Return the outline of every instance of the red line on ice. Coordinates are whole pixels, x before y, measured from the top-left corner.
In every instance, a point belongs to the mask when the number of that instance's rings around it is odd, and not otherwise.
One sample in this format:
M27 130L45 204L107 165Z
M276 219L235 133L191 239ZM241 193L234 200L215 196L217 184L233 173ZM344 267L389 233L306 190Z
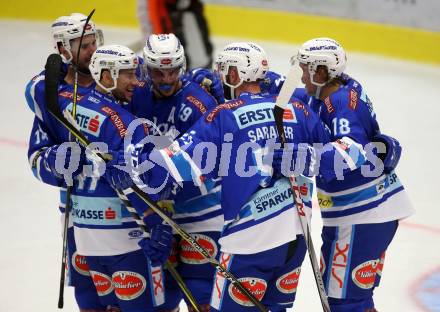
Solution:
M440 266L431 269L425 272L416 279L411 285L408 290L408 294L414 303L418 306L421 311L427 312L431 312L431 310L427 308L425 304L421 301L419 296L416 295L418 295L421 288L423 282L433 275L440 271Z
M420 230L428 232L434 234L440 234L440 228L426 225L415 223L410 222L406 221L401 221L400 224L401 225L406 227Z
M0 137L0 145L7 145L15 147L26 148L27 148L28 145L27 142L19 140L15 140L13 139Z

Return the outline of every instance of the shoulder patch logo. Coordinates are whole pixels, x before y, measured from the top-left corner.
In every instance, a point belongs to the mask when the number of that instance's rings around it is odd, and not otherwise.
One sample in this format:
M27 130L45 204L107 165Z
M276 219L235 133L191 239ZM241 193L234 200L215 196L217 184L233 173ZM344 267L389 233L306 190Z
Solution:
M222 110L225 109L232 109L240 106L244 104L245 103L241 100L235 100L237 101L232 101L228 103L224 103L219 105L208 114L205 119L208 122L212 122L217 114Z
M193 96L190 95L189 97L188 95L186 99L196 107L202 114L206 113L207 109L205 105L198 99Z
M358 94L355 90L351 89L350 91L349 100L349 108L353 110L355 110L357 106L358 98Z
M73 100L73 93L68 91L63 91L59 93L59 96ZM82 100L83 98L84 97L79 94L77 94L77 100L78 102Z
M118 131L119 135L121 138L125 137L127 130L127 128L123 122L119 114L111 108L107 106L104 106L100 109L104 112L107 113L110 117L111 121Z
M325 98L324 102L326 106L328 113L330 113L334 112L334 108L331 102L330 97L326 97L328 98Z

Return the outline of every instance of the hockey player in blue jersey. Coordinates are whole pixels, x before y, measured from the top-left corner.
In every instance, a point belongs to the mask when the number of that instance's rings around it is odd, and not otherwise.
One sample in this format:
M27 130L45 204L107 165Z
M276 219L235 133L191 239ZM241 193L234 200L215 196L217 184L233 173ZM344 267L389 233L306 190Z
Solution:
M234 100L217 106L200 119L180 138L172 143L170 147L141 156L163 164L142 175L145 184L152 183L160 175L155 169L165 167L177 181L192 181L201 188L207 178L222 178L221 205L225 220L220 241L221 251L219 262L229 270L271 311L282 311L293 305L300 271L306 248L288 180L283 177L272 177L270 171L263 169L271 165L265 163L265 158L278 140L276 127L273 116L274 99L271 95L261 94L260 83L268 69L266 54L262 48L252 43L234 43L225 47L216 60L217 71ZM327 135L317 116L301 103L295 101L289 104L284 116L286 137L289 143L308 143L327 142ZM211 296L211 311L259 311L248 298L239 292L221 273L217 271ZM311 192L311 183L302 177L304 201L310 204ZM116 174L114 182L120 179L121 187L128 185L125 179Z
M169 288L165 275L161 267L162 262L153 257L145 258L143 249L152 250L152 243L158 239L160 244L168 247L171 243L171 230L153 215L145 216L144 221L151 233L151 239L142 239L140 230L112 188L103 177L99 177L96 183L92 184L93 189L75 188L74 197L77 201L77 209L74 215L75 237L78 249L83 248L93 277L99 280L109 281L114 289L106 289L101 295L104 304L109 294L115 296L122 311L170 311L176 309L181 299L180 291L175 287ZM99 119L92 132L86 131L88 127L80 124L80 128L84 131L91 142L108 142L108 149L117 150L123 148L128 125L136 118L121 106L120 102L129 102L138 83L136 72L138 65L138 58L131 50L122 46L112 45L99 48L93 55L90 65L90 71L97 84L96 89L90 92L86 98L78 102L78 112L92 119ZM145 127L137 127L133 138L143 139L145 135ZM89 209L102 212L102 218L89 218ZM66 101L61 104L63 109L71 110L71 103Z
M303 72L302 78L311 108L317 112L329 131L333 147L344 164L332 174L320 174L317 178L318 197L324 224L322 235L323 243L321 250L321 269L332 311L339 312L351 311L360 312L374 312L373 291L380 281L386 251L393 238L398 226L398 221L411 215L413 210L402 185L394 170L400 157L400 145L394 138L381 134L371 102L362 86L355 80L343 73L346 66L346 57L344 49L334 40L329 38L317 38L305 42L298 51L297 59ZM382 148L373 149L377 142L382 143ZM374 162L376 154L381 158L382 162Z
M146 118L152 121L160 132L164 134L178 126L181 133L185 132L198 118L211 108L217 105L216 99L196 84L183 78L186 68L185 56L183 47L178 40L173 34L150 35L143 50L144 62L144 69L146 73L147 80L140 83L140 88L136 88L132 103L133 103L132 112L135 116ZM156 135L157 129L151 129Z
M225 99L223 89L223 85L221 81L219 76L210 69L204 68L195 68L188 72L184 75L183 79L192 81L198 84L215 98L217 102L217 104L221 104L225 102Z
M148 262L138 243L149 246L156 236L155 232L167 233L164 229L147 217L143 220L152 231L152 240L142 240L142 233L113 189L101 176L101 172L96 172L96 167L92 167L92 172L85 167L83 174L79 175L72 193L74 234L78 252L85 256L101 302L104 307L118 305L122 311L166 311L174 309L180 300L180 294L172 294L165 287L164 275L160 264L153 259ZM118 103L131 100L133 89L137 85L136 72L139 60L130 49L119 46L105 46L94 52L90 67L92 74L98 84L96 89L83 96L78 98L76 119L77 127L93 142L110 142L110 148L117 150L123 143L123 139L126 133L126 126L135 118ZM65 141L69 140L66 131L47 111L43 115L45 122ZM60 109L64 111L72 111L71 95L61 86L59 90ZM59 173L62 168L55 168ZM141 138L145 135L142 130Z
M138 117L148 119L156 125L150 128L152 133L158 136L162 132L177 130L176 135L182 134L200 118L204 113L217 105L216 100L197 84L182 78L185 71L185 55L184 48L173 34L149 35L143 50L144 66L147 81L141 83L142 87L136 90L131 103L133 113ZM186 183L183 189L174 184L172 197L158 204L172 205L173 219L187 231L212 251L213 257L217 256L219 248L217 243L223 224L223 219L220 204L220 186L214 181L206 181L207 189L197 187L190 183ZM177 269L184 279L186 284L203 310L208 309L214 272L213 267L197 254L194 249L183 240L178 240L177 257L179 261ZM193 307L189 306L190 312Z
M200 85L210 93L217 101L219 105L225 102L225 97L223 85L218 74L209 69L203 68L197 68L190 71L185 75L185 79L190 80ZM259 82L261 91L261 93L266 93L276 95L278 94L285 80L285 77L277 73L272 71L268 71L266 75L265 79ZM230 99L230 94L225 95Z
M43 71L27 84L25 94L28 105L35 114L33 125L29 142L28 158L35 177L46 183L60 187L60 210L64 212L66 199L66 186L62 177L55 170L56 155L59 145L64 142L57 133L56 129L45 123L43 116L47 117L45 98L45 88L44 84L45 72ZM74 13L68 16L61 16L52 23L52 34L55 51L61 54L64 61L63 70L63 77L60 77L60 84L65 87L65 92L71 95L73 91L74 74L73 65L77 67L79 73L78 78L78 93L80 97L94 87L94 82L88 69L90 59L97 46L96 30L94 22L90 21L86 30L81 47L78 47L86 16L78 13ZM71 223L67 231L68 263L69 268L68 284L74 287L75 297L80 310L84 312L105 311L106 307L101 304L91 277L84 257L76 252L76 247L73 236L73 228ZM72 153L71 158L79 158L81 155ZM74 173L73 178L81 173L79 169ZM77 50L81 48L81 52L77 60Z

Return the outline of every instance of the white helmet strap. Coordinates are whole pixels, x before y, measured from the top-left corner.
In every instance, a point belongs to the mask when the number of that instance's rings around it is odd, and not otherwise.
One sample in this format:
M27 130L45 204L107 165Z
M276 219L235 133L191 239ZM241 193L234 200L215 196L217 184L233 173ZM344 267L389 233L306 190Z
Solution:
M62 55L61 53L61 56L64 62L68 64L72 62L73 60L73 56L70 49L65 49L69 57L70 58L66 58L63 53Z
M117 80L119 76L119 71L113 68L114 69L109 69L109 71L113 81L113 85L110 87L105 87L101 82L101 80L96 80L96 83L103 89L108 93L111 93L112 90L116 89L117 85ZM102 76L102 73L101 74Z
M235 99L235 89L242 85L244 81L243 79L238 76L240 79L240 80L237 84L233 85L227 82L227 78L225 75L224 79L223 84L230 88L230 93L231 99Z

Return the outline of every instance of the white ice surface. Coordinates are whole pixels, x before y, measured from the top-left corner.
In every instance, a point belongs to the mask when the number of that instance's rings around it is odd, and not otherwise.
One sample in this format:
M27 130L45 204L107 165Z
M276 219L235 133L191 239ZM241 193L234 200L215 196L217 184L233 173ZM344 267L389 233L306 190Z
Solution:
M56 311L61 247L59 216L57 208L58 191L39 182L33 177L27 162L26 149L33 115L27 106L24 96L24 88L28 80L42 69L51 47L48 23L0 20L0 70L0 99L0 193L2 198L0 208L0 312ZM440 197L439 169L437 160L439 152L437 137L440 133L440 125L437 120L440 109L440 67L354 53L349 53L347 72L362 82L373 102L383 132L391 134L399 138L403 147L403 153L398 172L409 193L418 212L401 226L387 253L382 284L376 291L375 297L376 305L380 311L440 311L439 300L436 308L427 309L418 304L412 294L423 277L435 270L440 270L440 212L437 201ZM304 262L294 311L319 311L319 300L307 257ZM283 73L287 72L289 59L295 50L294 46L258 41L266 50L273 70ZM107 43L130 44L138 39L140 33L134 30L104 28ZM64 312L77 311L71 289L66 289ZM313 236L316 246L320 245L318 213L313 220ZM213 38L217 50L234 39ZM440 281L430 290L440 298Z

